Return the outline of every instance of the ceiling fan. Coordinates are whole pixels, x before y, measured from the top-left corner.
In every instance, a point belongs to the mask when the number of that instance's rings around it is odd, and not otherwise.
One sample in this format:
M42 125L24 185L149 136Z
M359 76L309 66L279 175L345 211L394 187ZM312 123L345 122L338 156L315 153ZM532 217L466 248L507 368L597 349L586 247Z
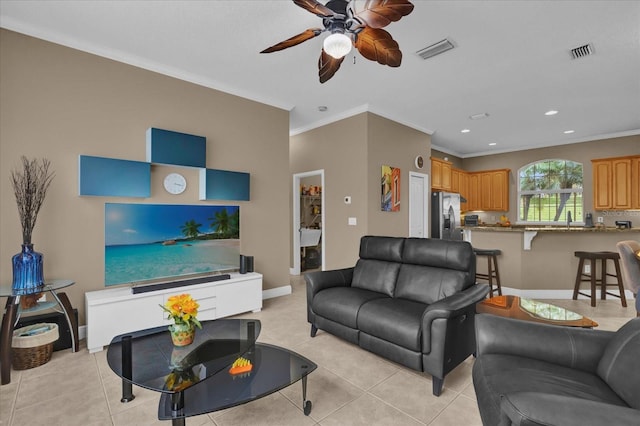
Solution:
M315 0L292 0L296 5L322 18L324 28L310 28L295 36L274 45L259 53L269 53L282 50L291 47L318 36L324 32L330 32L329 36L324 39L322 51L318 63L320 83L324 83L333 77L353 45L365 58L392 67L401 66L402 54L397 43L388 32L382 29L392 22L396 22L413 11L414 6L409 0L366 0L362 10L355 12L355 0L330 0L324 5Z

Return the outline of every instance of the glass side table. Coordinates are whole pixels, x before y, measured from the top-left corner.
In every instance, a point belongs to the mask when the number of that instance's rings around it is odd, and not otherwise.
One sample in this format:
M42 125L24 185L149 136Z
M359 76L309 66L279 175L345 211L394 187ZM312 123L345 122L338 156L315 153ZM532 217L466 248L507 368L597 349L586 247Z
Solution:
M14 293L11 285L0 285L0 297L7 297L4 313L0 330L0 360L1 366L0 377L2 386L11 382L12 341L14 328L19 318L19 305L21 296ZM35 312L46 309L55 309L59 306L59 312L63 313L68 324L72 335L72 352L78 352L78 325L70 302L65 292L59 292L57 291L70 286L76 283L71 280L58 279L48 281L34 293L49 292L52 296L55 302L41 302L35 307L24 310L22 312Z

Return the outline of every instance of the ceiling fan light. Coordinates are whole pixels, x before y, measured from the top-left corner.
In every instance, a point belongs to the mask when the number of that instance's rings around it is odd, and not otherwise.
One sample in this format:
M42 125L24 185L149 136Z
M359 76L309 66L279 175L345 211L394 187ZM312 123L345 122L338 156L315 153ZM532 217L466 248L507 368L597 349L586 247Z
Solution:
M347 55L351 50L352 46L352 42L350 38L346 35L341 33L333 33L324 39L323 46L325 52L336 59L339 59Z

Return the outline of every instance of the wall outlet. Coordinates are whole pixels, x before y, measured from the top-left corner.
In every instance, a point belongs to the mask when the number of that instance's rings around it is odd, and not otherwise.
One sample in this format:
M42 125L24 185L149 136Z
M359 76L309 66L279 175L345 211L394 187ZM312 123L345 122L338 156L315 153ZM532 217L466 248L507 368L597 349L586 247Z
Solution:
M590 264L585 264L584 267L584 272L585 274L589 274L591 273L591 269Z
M349 217L348 220L348 225L353 226L357 225L357 218L355 217Z
M604 223L604 218L602 217L597 217L597 223Z

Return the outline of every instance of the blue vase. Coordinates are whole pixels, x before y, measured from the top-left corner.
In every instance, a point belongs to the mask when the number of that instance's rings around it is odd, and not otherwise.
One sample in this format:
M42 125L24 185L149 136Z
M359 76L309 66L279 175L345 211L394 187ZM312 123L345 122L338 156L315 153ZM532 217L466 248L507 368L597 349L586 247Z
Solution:
M13 268L13 293L16 295L22 295L35 293L44 285L43 272L43 254L33 251L33 244L23 244L21 252L13 256L12 260Z

